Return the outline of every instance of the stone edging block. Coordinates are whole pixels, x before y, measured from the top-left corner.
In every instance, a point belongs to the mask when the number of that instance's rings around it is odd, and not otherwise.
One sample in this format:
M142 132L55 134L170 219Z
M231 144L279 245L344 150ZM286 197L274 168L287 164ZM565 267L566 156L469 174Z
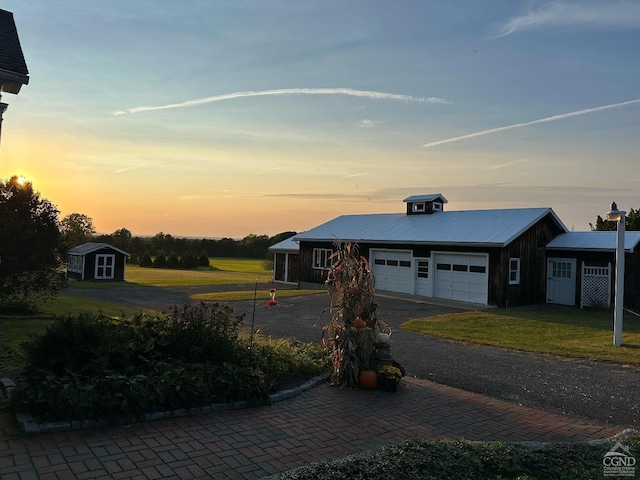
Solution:
M77 430L84 430L131 424L141 422L190 416L198 416L220 411L245 409L250 406L247 400L234 402L216 403L188 409L184 408L171 411L146 413L138 416L132 416L111 421L104 419L95 420L89 419L81 421L76 420L38 423L33 418L31 414L20 413L16 414L16 419L26 434L49 433ZM270 404L292 398L315 387L327 381L330 375L326 374L312 378L298 387L269 394L267 404ZM10 378L0 378L0 388L9 399L16 384Z

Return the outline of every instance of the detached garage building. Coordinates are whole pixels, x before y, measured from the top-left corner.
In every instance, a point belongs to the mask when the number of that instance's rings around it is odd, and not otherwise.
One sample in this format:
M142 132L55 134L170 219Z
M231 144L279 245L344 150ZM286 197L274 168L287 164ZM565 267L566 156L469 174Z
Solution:
M117 248L105 243L94 243L90 242L71 248L69 251L67 262L67 274L68 278L78 280L123 281L124 279L126 260L129 254Z
M378 290L505 307L546 302L546 246L554 237L569 232L551 208L533 208L456 211L445 211L446 198L440 194L411 196L405 199L406 212L395 214L344 215L294 237L300 246L300 288L324 283L331 261L335 241L358 243L360 254L369 260Z

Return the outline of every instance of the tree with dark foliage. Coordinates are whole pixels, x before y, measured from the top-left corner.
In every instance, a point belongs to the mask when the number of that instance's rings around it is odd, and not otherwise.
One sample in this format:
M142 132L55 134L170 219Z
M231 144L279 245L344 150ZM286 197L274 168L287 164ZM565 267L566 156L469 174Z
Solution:
M62 218L60 231L61 230L66 246L70 248L92 241L96 232L92 218L80 213L72 213Z
M40 193L33 190L32 184L19 177L15 176L6 181L0 180L0 311L23 312L35 311L40 304L56 295L58 291L66 285L66 275L63 269L66 252L58 218L59 213L55 205L40 197Z
M640 231L640 210L635 210L631 207L626 214L625 229L628 231ZM598 215L596 219L595 225L590 223L591 231L616 231L617 227L616 222L610 222Z

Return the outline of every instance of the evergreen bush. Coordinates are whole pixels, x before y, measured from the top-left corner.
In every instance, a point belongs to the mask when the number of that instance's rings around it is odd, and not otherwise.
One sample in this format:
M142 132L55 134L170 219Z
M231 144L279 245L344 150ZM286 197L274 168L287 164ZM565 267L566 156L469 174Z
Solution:
M206 251L202 251L198 258L198 266L201 267L209 267L210 265L210 261Z
M163 251L160 251L158 255L155 258L153 262L153 268L165 268L166 266L167 260L165 255Z
M176 253L175 251L171 251L167 257L166 264L166 268L175 269L179 268L181 267L181 263L180 259Z
M139 266L142 267L152 267L153 265L153 261L149 252L145 252L140 258L139 262Z

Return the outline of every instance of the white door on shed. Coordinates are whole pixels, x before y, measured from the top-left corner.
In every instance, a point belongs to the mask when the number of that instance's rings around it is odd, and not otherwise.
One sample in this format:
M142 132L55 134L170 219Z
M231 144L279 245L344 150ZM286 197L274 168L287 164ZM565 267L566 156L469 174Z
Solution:
M547 302L551 303L575 306L576 302L575 298L576 278L576 259L564 258L549 258L547 268Z
M435 253L434 284L434 297L483 304L488 304L488 255L482 254Z
M375 282L376 289L412 294L414 290L414 283L412 263L412 252L408 251L388 250L372 250L372 271L375 277Z

